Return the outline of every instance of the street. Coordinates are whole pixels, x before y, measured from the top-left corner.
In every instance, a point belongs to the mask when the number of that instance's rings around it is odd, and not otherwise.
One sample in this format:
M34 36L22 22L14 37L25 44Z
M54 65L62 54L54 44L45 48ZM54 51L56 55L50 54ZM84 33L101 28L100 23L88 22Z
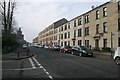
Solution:
M5 61L2 62L2 77L5 78L48 78L52 79L57 78L118 78L120 69L120 66L116 65L113 60L107 60L101 59L94 57L82 57L70 54L64 53L58 51L54 51L42 48L38 48L32 47L29 49L32 50L34 52L35 56L33 57L21 60Z

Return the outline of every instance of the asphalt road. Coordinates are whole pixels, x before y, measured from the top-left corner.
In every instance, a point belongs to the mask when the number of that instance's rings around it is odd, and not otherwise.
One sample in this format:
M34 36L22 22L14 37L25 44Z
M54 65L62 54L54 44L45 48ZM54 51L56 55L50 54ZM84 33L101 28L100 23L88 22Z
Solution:
M3 74L3 78L48 78L52 79L57 78L118 78L120 73L120 66L116 65L114 61L110 60L98 59L100 58L92 57L80 57L75 55L64 53L57 51L53 51L41 48L30 47L32 48L30 48L36 55L36 56L31 58L18 61L4 61L3 64L3 71L2 69Z

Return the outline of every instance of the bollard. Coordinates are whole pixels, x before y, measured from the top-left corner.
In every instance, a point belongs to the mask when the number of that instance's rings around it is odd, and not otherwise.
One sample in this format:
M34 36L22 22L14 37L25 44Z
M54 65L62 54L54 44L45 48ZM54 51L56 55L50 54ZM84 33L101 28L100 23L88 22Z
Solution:
M18 59L19 57L19 53L21 52L18 52L17 57Z
M29 48L27 48L27 57L29 53Z

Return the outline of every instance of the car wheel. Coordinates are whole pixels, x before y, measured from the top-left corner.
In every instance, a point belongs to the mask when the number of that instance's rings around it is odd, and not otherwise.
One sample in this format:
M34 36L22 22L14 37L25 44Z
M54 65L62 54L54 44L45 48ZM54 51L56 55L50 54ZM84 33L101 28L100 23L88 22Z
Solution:
M120 58L118 56L115 60L116 64L119 65L120 65Z
M82 57L83 56L82 53L79 53L79 56Z
M59 51L62 52L62 50Z
M73 51L72 50L71 54L74 55Z
M66 53L66 51L63 52Z

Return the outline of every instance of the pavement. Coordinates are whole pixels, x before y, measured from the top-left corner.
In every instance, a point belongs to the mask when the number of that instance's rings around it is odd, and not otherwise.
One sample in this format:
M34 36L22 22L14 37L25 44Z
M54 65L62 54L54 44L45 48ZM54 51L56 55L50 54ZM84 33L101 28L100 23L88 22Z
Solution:
M8 60L6 61L11 60L9 61L14 60L20 60L28 58L35 56L33 52L31 51L30 50L28 54L26 50L27 49L21 49L18 51L5 54L2 55L2 60L4 61Z
M101 59L109 60L113 60L113 53L111 56L111 52L106 52L94 51L93 54L94 52L94 57Z

